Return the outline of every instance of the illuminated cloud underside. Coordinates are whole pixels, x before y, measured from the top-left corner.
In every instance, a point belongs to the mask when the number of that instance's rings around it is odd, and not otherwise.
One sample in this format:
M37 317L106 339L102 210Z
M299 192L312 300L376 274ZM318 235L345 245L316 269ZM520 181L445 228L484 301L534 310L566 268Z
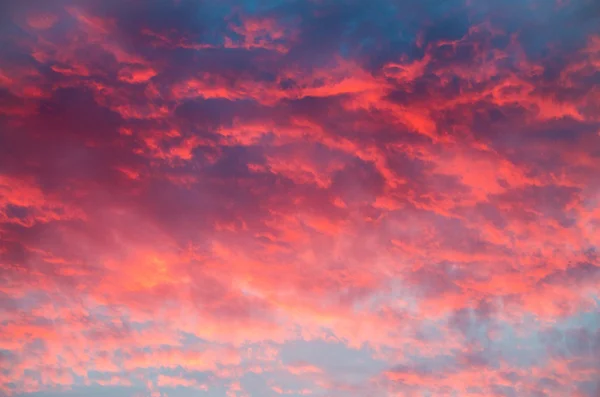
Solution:
M0 396L169 396L282 396L520 396L595 397L600 395L600 57L600 6L586 0L253 1L31 0L4 5L0 25Z

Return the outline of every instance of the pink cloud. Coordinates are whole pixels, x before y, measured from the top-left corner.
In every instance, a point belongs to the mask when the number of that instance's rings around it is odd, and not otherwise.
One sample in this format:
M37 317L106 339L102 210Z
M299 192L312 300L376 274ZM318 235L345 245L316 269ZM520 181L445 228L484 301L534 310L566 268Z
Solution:
M103 3L17 4L8 6L0 69L0 394L25 396L34 393L122 393L177 397L188 392L234 396L314 395L343 396L385 395L554 396L597 396L598 389L599 193L600 152L597 84L600 43L598 29L576 16L594 13L571 1L555 7L495 1L484 4L413 5L384 2L353 4L205 4L183 1L158 4ZM555 26L571 26L569 35L557 32Z

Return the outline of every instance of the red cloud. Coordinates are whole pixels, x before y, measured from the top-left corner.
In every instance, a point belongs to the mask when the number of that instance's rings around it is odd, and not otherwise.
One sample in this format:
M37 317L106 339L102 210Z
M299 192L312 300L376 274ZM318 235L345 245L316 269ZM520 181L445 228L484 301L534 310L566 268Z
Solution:
M231 14L228 7L182 1L131 6L127 3L16 5L10 7L0 69L0 388L5 395L119 386L163 396L184 391L225 391L229 396L283 394L396 395L596 395L598 374L599 202L599 96L596 88L600 46L598 32L585 26L560 36L541 25L534 39L519 15L538 16L525 5L449 5L444 13L432 5L348 4L344 9L314 1L290 10L288 5L241 7ZM559 26L563 15L542 5L539 10ZM282 360L299 352L298 341L308 345L307 358Z

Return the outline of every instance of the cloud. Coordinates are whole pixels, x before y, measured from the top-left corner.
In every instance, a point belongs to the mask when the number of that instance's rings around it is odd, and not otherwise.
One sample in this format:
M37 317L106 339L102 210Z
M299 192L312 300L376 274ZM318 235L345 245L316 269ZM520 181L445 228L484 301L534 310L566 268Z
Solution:
M390 395L549 396L596 396L598 390L599 212L600 95L597 91L600 38L593 7L582 1L395 2L245 1L98 2L62 0L58 2L14 3L3 8L0 30L0 264L0 394L11 396L96 395L209 396L386 396Z

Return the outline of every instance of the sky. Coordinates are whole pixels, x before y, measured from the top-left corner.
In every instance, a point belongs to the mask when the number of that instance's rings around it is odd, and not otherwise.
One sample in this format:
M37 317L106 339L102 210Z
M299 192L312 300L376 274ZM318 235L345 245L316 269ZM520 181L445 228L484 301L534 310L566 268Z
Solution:
M583 0L49 0L3 1L0 11L0 395L4 397L388 397L598 397L600 391L600 2Z

